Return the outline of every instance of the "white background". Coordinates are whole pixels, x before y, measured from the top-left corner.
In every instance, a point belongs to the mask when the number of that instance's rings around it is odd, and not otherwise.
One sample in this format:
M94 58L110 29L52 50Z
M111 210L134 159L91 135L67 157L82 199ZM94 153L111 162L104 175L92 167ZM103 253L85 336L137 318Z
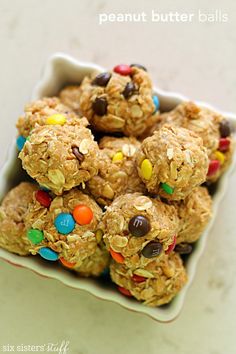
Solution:
M155 84L164 89L178 91L193 99L207 101L223 110L236 111L236 73L235 68L236 46L236 6L234 0L216 1L206 5L206 1L168 1L62 0L0 0L0 108L0 163L4 161L7 147L16 134L14 124L38 79L47 57L56 51L64 51L82 60L92 61L109 68L119 63L137 62L147 66ZM200 262L194 284L188 294L183 312L175 322L170 324L159 324L146 317L128 312L117 305L100 301L85 293L70 289L55 281L45 280L28 271L16 268L0 260L0 352L3 344L40 344L70 340L70 353L83 354L143 353L156 354L231 354L235 351L236 285L236 238L235 225L236 173L231 177L227 194L222 203L218 218L211 232L206 251ZM154 23L110 24L98 26L98 12L138 12L143 11L150 13L151 9L162 12L171 11L187 12L208 11L218 9L228 14L230 22L209 24Z

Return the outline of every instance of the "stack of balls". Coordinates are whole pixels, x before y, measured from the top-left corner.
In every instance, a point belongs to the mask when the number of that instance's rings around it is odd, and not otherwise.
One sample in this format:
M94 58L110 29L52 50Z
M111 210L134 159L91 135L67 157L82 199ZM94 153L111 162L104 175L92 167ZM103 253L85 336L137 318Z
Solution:
M98 277L110 271L111 279L123 295L133 297L149 306L159 306L170 302L186 283L187 276L182 256L191 253L194 243L199 239L211 216L212 200L207 188L220 177L230 164L233 152L232 132L229 122L219 114L190 102L183 102L170 112L160 112L159 98L153 91L153 85L146 68L138 64L116 66L111 72L95 73L90 77L85 77L81 84L63 88L56 97L48 97L29 103L17 123L18 135L16 142L23 167L32 179L32 183L24 182L12 189L4 199L0 208L0 246L19 255L38 255L50 262L59 261L62 266L86 277Z

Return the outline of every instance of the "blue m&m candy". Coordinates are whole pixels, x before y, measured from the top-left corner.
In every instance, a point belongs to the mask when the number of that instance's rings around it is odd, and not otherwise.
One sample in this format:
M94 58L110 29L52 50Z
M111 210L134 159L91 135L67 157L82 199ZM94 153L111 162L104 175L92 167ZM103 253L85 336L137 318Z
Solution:
M155 106L155 110L154 113L159 110L160 106L160 103L158 98L155 94L155 96L153 96L153 102Z
M22 136L18 136L16 140L16 144L19 151L21 151L23 148L26 141L26 138Z
M60 234L68 234L74 230L75 226L75 221L72 215L68 213L60 213L56 218L54 222L54 224L57 230Z
M43 258L49 261L54 261L58 260L58 254L54 251L52 249L45 247L43 247L39 249L39 255Z

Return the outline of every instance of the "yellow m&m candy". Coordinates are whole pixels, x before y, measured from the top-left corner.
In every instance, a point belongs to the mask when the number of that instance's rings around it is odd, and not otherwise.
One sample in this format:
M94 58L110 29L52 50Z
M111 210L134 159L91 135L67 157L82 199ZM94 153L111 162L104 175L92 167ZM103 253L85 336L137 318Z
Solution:
M112 161L113 162L122 161L123 159L123 153L122 152L118 152L113 156Z
M46 123L48 125L64 125L66 122L66 117L64 115L60 114L55 114L47 118Z
M221 165L223 165L225 161L225 156L222 152L218 151L216 151L215 154L215 158L219 161Z
M151 180L150 179L152 175L153 168L151 163L148 159L144 159L141 164L141 173L143 178L147 180Z

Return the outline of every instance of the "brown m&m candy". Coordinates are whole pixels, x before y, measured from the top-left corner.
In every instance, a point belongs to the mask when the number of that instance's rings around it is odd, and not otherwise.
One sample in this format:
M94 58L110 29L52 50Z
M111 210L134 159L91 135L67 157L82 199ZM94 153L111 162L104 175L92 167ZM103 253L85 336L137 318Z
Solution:
M143 65L139 64L131 64L130 67L136 67L145 71L147 71L147 70Z
M73 148L72 146L72 151L75 156L79 162L82 162L84 159L84 155L80 152L78 147L74 146Z
M128 227L131 234L136 237L141 237L147 234L150 230L151 229L149 220L145 217L141 215L137 215L130 219Z
M123 92L123 96L126 98L130 97L134 92L135 90L135 86L133 82L132 81L127 83Z
M223 119L220 124L220 133L222 138L226 138L227 137L231 134L231 130L230 123L228 120L224 119Z
M106 99L105 98L97 97L93 103L92 106L93 110L98 116L102 116L106 114L107 112L107 106L108 104Z
M191 244L185 243L181 243L177 245L176 244L175 251L176 252L180 254L190 254L192 252L192 248L193 248Z
M93 86L94 85L105 87L108 83L111 77L111 74L109 72L105 72L105 73L98 74L92 82Z
M146 258L152 258L157 256L161 253L162 249L163 248L161 242L151 241L144 247L142 251L142 255Z

